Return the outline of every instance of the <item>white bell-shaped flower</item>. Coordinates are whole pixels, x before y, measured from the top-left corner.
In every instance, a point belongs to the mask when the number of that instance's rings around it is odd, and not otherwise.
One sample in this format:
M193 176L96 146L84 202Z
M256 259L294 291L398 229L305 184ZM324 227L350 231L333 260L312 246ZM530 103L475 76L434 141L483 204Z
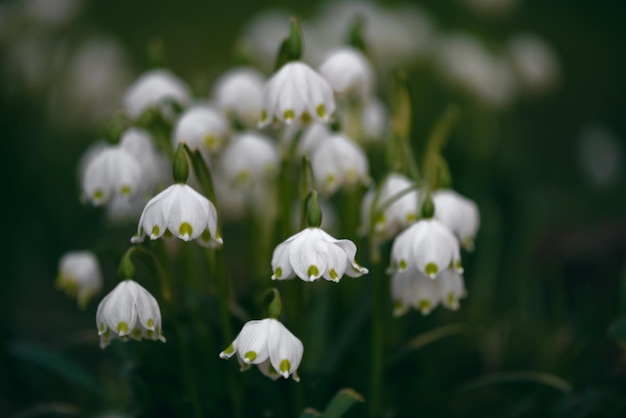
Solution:
M439 278L433 280L414 269L395 272L391 278L391 293L393 304L393 312L394 316L399 316L404 314L411 308L418 310L424 315L429 314L433 309L437 307L440 301L440 289Z
M230 133L230 126L226 117L219 111L211 107L204 105L197 105L186 110L179 118L175 124L172 137L174 149L181 142L185 142L193 149L197 149L210 154L214 153L223 147Z
M56 286L64 291L69 295L77 298L79 306L84 309L91 298L101 290L102 284L102 275L98 260L94 253L90 251L72 251L64 254L59 261L58 270L58 275L56 281Z
M319 74L307 65L301 62L296 61L287 63L282 67L268 80L263 89L263 99L262 110L258 125L260 129L276 121L288 124L306 125L314 121L325 123L330 122L330 116L334 113L336 106L332 88L328 82Z
M343 47L330 52L319 67L319 72L330 84L339 97L347 97L351 96L356 97L362 100L369 98L374 90L374 76L372 66L366 57L359 51L350 47Z
M124 97L124 109L132 119L138 119L148 108L158 108L167 119L172 118L172 110L170 100L186 107L191 101L191 92L185 83L180 79L169 71L162 69L155 69L142 74L127 90Z
M311 155L311 163L316 184L321 194L331 194L341 187L352 187L360 183L365 184L370 183L368 159L364 151L353 141L343 134L337 134L319 144L314 150Z
M131 238L131 242L136 243L142 242L145 236L149 235L152 240L158 239L168 231L173 235L185 241L197 240L200 244L212 247L220 245L224 242L217 231L217 211L212 202L187 184L178 183L170 186L150 200L145 207L139 221L137 234Z
M291 375L295 381L300 381L297 371L303 357L303 343L295 336L278 320L271 318L260 320L253 320L246 323L231 345L219 354L220 358L227 359L236 353L243 370L247 370L252 365L258 365L261 372L274 380L281 376L286 379Z
M261 114L262 104L262 94L265 78L259 71L252 67L238 67L230 70L220 76L215 83L213 89L213 94L217 107L226 114L234 117L246 126L251 128L255 126Z
M100 148L85 164L82 179L82 192L83 198L98 206L107 203L116 195L121 197L130 198L142 190L143 184L143 170L139 162L131 152L119 145L111 145Z
M452 190L442 189L434 192L432 197L435 208L435 212L434 217L440 221L450 229L458 238L464 248L471 251L474 247L474 238L478 231L480 223L479 211L476 203L469 199Z
M304 281L311 282L321 278L338 283L345 273L350 277L358 277L369 272L367 269L359 265L355 260L357 248L353 242L347 239L337 240L320 228L309 227L290 237L275 248L273 254L271 263L273 272L272 280L280 280L298 277Z
M239 134L235 136L224 151L221 157L221 171L226 180L232 184L248 184L252 182L261 182L275 177L278 173L279 159L278 149L274 141L268 137L258 132L248 131Z
M413 182L404 175L397 173L391 173L384 180L381 186L379 193L375 212L377 213L376 217L373 221L374 233L382 239L386 240L392 237L400 231L417 220L419 216L418 193ZM376 188L371 188L364 197L361 208L362 220L362 224L361 228L363 233L368 232L370 227L372 212L372 208L376 194ZM380 209L384 207L385 208L381 213Z
M459 242L452 232L443 224L435 219L422 219L410 226L397 236L392 244L391 255L391 272L415 269L433 279L444 270L450 268L459 272L463 272L460 256Z
M442 272L435 281L438 283L440 300L443 306L452 310L458 310L460 299L466 297L467 293L462 274L453 270L448 269Z
M363 105L361 119L361 134L363 140L371 142L382 142L386 137L386 132L388 128L389 118L389 111L383 102L377 99L372 98Z
M302 133L297 146L297 152L299 156L310 155L324 140L331 138L333 134L328 125L323 123L313 123L302 130Z
M96 322L101 348L105 348L112 339L118 338L126 342L129 337L137 340L146 339L165 341L161 328L161 315L158 303L154 297L144 288L133 280L123 280L107 295L103 298L98 307L96 315Z
M153 192L162 185L169 181L170 171L170 163L166 155L157 150L152 137L147 131L134 127L132 127L123 132L120 141L120 147L125 149L135 156L142 169L143 191L149 193Z

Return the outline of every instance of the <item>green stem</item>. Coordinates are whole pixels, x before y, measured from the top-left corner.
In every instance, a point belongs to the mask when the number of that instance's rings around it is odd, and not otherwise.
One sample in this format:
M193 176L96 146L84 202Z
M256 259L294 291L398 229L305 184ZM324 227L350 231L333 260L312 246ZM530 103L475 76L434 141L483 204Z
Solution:
M386 278L380 259L378 263L372 265L371 274L373 275L372 282L373 311L371 341L372 352L371 359L370 392L370 417L380 417L384 403L384 389L383 372L385 349L387 317L389 316L389 309L387 308L388 288Z

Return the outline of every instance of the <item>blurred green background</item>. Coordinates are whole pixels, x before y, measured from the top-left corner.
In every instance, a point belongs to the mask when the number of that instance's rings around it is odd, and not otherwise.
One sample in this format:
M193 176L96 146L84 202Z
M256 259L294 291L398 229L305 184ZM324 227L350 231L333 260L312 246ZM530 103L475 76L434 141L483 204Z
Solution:
M626 205L624 160L626 129L623 100L626 92L626 28L620 1L519 0L515 11L505 16L487 16L473 12L460 1L423 0L415 3L428 12L442 30L470 32L496 49L507 37L521 31L538 35L551 45L558 59L561 77L557 88L540 97L520 98L505 110L481 106L441 82L427 65L407 68L414 105L413 134L417 150L449 102L461 105L461 117L445 149L456 189L479 204L482 222L475 252L464 259L468 296L457 313L439 309L426 318L414 312L394 322L393 328L403 330L403 338L393 341L384 379L389 382L389 416L593 417L626 416L626 340L617 320L626 314ZM74 302L53 287L58 260L67 250L89 248L104 235L128 236L135 226L113 230L102 223L103 212L80 203L76 164L85 149L99 137L100 123L78 124L63 101L54 101L54 92L73 81L56 79L54 55L46 55L41 64L51 78L34 87L26 81L26 71L13 64L23 40L35 32L49 43L42 49L49 53L57 42L68 50L90 36L103 35L117 40L126 47L131 81L145 66L148 46L157 38L162 42L168 68L189 82L197 95L206 95L214 78L233 64L233 45L248 21L260 11L283 7L305 18L316 13L319 3L247 1L215 2L189 1L83 2L75 19L61 27L39 29L33 24L17 25L19 30L7 35L16 18L8 12L17 2L0 2L2 81L0 124L4 189L2 212L5 228L0 301L0 416L46 416L31 408L38 404L78 405L82 412L67 409L66 414L90 416L102 407L80 372L75 373L64 363L37 362L37 349L68 356L100 384L112 381L119 359L151 349L151 342L101 352L96 343L95 301L85 313L77 310ZM336 390L347 385L367 396L367 347L354 346L331 374L302 374L303 404L321 409ZM280 408L268 413L291 389L287 382L262 381L256 374L248 378L247 404L251 411L266 411L266 416L290 416ZM151 406L138 415L186 416L186 400L164 401L163 384L138 390L128 378L139 399L151 399ZM479 378L510 371L538 371L555 375L572 384L569 393L525 378L509 383L488 384ZM463 332L401 355L401 348L413 337L440 326L464 324ZM145 382L167 375L168 351L157 347L155 370L141 372ZM102 261L107 278L105 292L111 288L117 260L111 257ZM356 331L355 343L369 344L369 331L366 325ZM356 405L353 416L365 416L365 406ZM203 355L217 359L216 351Z

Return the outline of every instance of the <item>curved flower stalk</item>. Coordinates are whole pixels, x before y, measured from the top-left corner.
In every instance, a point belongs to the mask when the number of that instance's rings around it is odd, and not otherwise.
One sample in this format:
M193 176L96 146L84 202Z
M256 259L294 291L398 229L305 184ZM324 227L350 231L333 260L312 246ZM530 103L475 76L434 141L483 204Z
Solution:
M419 194L415 187L415 183L405 176L398 173L391 173L386 177L381 186L377 202L377 206L374 211L376 213L374 221L374 233L381 239L386 240L391 238L411 224L415 222L419 217L419 209L418 204ZM367 233L370 227L372 212L372 207L376 193L376 189L372 188L364 196L361 208L362 223L361 230L363 233ZM384 210L380 211L384 205Z
M275 380L282 376L286 380L290 375L296 381L300 380L297 371L303 357L303 343L295 336L277 319L267 318L262 320L253 320L246 323L231 345L219 354L220 358L227 359L236 354L242 371L248 370L253 365L258 365L260 371L267 376Z
M145 339L158 340L165 343L161 328L161 315L158 303L154 297L144 288L136 282L130 279L121 281L100 303L96 315L96 322L101 348L108 346L112 339L118 338L125 342L130 338L137 340Z
M101 290L102 284L102 275L98 260L95 255L90 251L72 251L64 254L59 261L58 270L58 275L56 281L56 286L64 291L69 295L77 298L78 304L81 309L84 309L91 298Z
M343 47L332 51L328 54L318 69L320 74L329 82L333 89L339 97L347 97L354 96L361 100L366 100L371 96L374 89L374 76L373 69L367 58L359 50L349 47Z
M458 238L464 248L470 251L474 249L474 239L478 231L480 223L479 211L476 203L469 199L452 190L438 190L433 193L433 202L435 206L435 212L434 217L440 221L450 229Z
M185 183L178 183L172 185L151 199L145 207L139 221L137 234L131 238L131 243L140 243L147 235L153 240L158 239L168 232L185 241L197 240L202 246L217 247L224 243L217 230L217 211L212 202Z
M259 71L252 67L236 67L228 71L220 76L215 83L213 89L213 94L217 107L230 116L234 118L245 126L249 128L255 127L258 120L261 114L262 104L262 94L265 78Z
M321 142L314 150L311 155L311 163L316 184L321 194L329 195L343 187L349 188L355 186L360 183L367 184L370 182L369 171L369 165L367 157L364 151L353 141L343 134L336 134Z
M258 125L260 129L274 122L290 124L306 125L314 121L328 123L335 110L336 106L332 88L328 81L306 64L298 61L293 61L287 63L282 67L268 80L263 89L262 109Z
M188 108L178 119L175 124L172 137L174 148L181 142L185 142L193 149L198 149L204 153L213 154L222 149L230 134L230 127L227 118L219 111L211 107L204 105L199 105Z
M184 106L188 105L191 101L191 93L189 89L183 81L169 71L164 69L155 69L142 74L127 90L124 97L124 109L132 119L138 119L148 109L155 108L159 110L164 117L171 119L173 114L170 102L172 101Z
M400 272L410 269L415 269L433 280L446 269L452 269L460 273L463 272L460 255L459 242L452 232L443 224L435 219L423 219L410 226L396 237L392 245L391 254L391 263L390 272Z
M393 300L394 308L393 312L394 316L399 316L404 314L411 308L418 310L424 315L428 314L440 304L451 310L457 310L459 307L459 300L467 296L462 275L452 270L445 270L434 280L415 269L410 269L403 271L399 271L393 274L391 278L391 295Z
M322 277L327 280L338 283L345 273L350 277L358 277L369 272L368 269L359 265L355 260L357 248L353 242L345 239L337 240L318 227L309 227L292 236L277 246L274 250L271 264L273 272L272 280L282 280L297 277L307 282L312 282Z

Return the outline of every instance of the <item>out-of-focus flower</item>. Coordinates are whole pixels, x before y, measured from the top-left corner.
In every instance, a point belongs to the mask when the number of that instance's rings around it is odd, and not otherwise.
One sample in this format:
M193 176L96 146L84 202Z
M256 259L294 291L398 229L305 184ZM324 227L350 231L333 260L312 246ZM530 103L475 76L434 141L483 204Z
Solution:
M131 242L140 243L147 235L153 240L158 239L168 232L184 241L198 240L200 244L212 247L219 246L224 242L217 231L217 211L212 202L188 185L180 183L172 185L151 199L146 205L139 221L137 234L131 238Z
M391 278L391 291L394 307L393 313L395 317L405 314L411 308L417 309L424 315L428 314L441 303L445 307L452 310L457 310L459 307L459 300L466 296L466 292L462 275L452 270L445 270L434 280L415 269L407 269L409 270L395 272Z
M124 97L124 109L132 119L138 119L148 109L153 108L157 108L165 118L169 120L173 118L173 111L171 102L175 102L184 107L190 104L191 100L191 92L185 83L179 78L169 71L164 69L154 69L143 74L137 79L133 83L126 91Z
M366 100L372 95L374 88L374 75L372 67L367 58L359 51L353 48L347 47L343 47L330 52L319 66L319 72L330 84L339 97L355 96L361 100Z
M378 214L374 220L374 233L381 239L389 239L408 226L417 220L419 216L418 197L418 193L413 182L404 175L397 173L390 173L384 180L381 186L379 193L377 205L375 212ZM371 188L366 194L363 199L361 208L362 232L365 233L369 231L372 213L372 207L377 192L375 188ZM378 213L383 205L386 209Z
M48 0L23 0L19 1L24 17L29 20L38 24L53 27L60 27L72 21L79 13L82 6L82 1L78 0L56 0L52 2Z
M225 116L219 111L207 105L198 105L189 108L181 115L175 124L172 137L174 148L181 142L185 142L193 149L197 149L206 154L213 154L222 148L230 134L230 126Z
M265 81L265 77L257 70L251 67L238 67L230 70L220 76L215 83L213 89L213 94L217 107L226 114L233 117L250 129L255 126L261 114L262 104L262 92Z
M450 229L458 238L463 247L471 251L474 247L474 239L480 224L480 217L478 208L475 202L467 198L452 190L442 189L434 192L432 197L435 208L435 212L434 217L440 221Z
M309 155L325 140L332 137L333 135L329 126L323 123L313 123L303 129L297 147L297 151L298 155Z
M166 183L172 174L169 169L170 163L166 155L157 150L152 137L149 132L139 128L131 127L123 132L120 139L120 147L130 152L137 160L142 169L142 174L143 192L151 194Z
M530 34L520 34L511 39L508 45L509 58L512 64L519 85L522 90L531 94L540 94L556 86L560 77L559 63L555 53L549 45L538 36Z
M460 255L459 242L452 232L444 224L433 218L420 220L410 226L398 235L393 242L391 252L391 272L402 271L414 269L434 280L444 269L452 269L460 273L463 272Z
M355 257L357 249L355 244L349 240L337 240L325 232L321 228L309 227L290 237L275 248L273 253L272 260L273 280L283 280L298 277L304 281L311 282L323 277L327 280L338 283L345 273L350 277L359 277L369 271L357 263Z
M242 371L249 369L254 364L258 365L260 371L267 376L275 380L281 376L286 379L291 375L295 381L300 381L297 371L303 357L303 343L295 336L277 319L267 318L262 320L253 320L246 323L231 345L219 354L220 358L227 359L236 353Z
M320 143L314 150L311 155L311 163L316 185L321 194L331 194L342 187L352 187L360 183L367 184L370 182L369 171L369 165L367 157L364 151L353 141L342 134L335 134L328 139Z
M78 304L80 308L84 309L91 298L101 290L102 284L102 273L96 256L90 251L72 251L64 254L59 261L58 274L56 281L56 286L64 291L69 295L77 298Z
M578 147L580 160L584 173L587 177L594 185L600 188L607 188L613 186L620 178L620 171L622 170L623 154L623 149L621 141L609 127L598 124L589 124L582 129L579 140Z
M227 181L233 184L244 185L252 183L261 182L275 177L278 172L279 158L277 146L270 138L260 133L252 131L238 133L231 141L221 156L220 165L221 171Z
M278 121L288 124L306 125L314 121L328 123L336 108L332 87L323 77L303 62L293 61L284 65L268 80L263 89L263 106L258 126L263 127Z
M165 341L161 328L161 315L158 303L154 297L144 288L133 280L123 280L107 295L103 298L98 307L96 315L96 322L101 348L108 346L111 340L117 338L127 342L129 337L136 340L147 339Z

